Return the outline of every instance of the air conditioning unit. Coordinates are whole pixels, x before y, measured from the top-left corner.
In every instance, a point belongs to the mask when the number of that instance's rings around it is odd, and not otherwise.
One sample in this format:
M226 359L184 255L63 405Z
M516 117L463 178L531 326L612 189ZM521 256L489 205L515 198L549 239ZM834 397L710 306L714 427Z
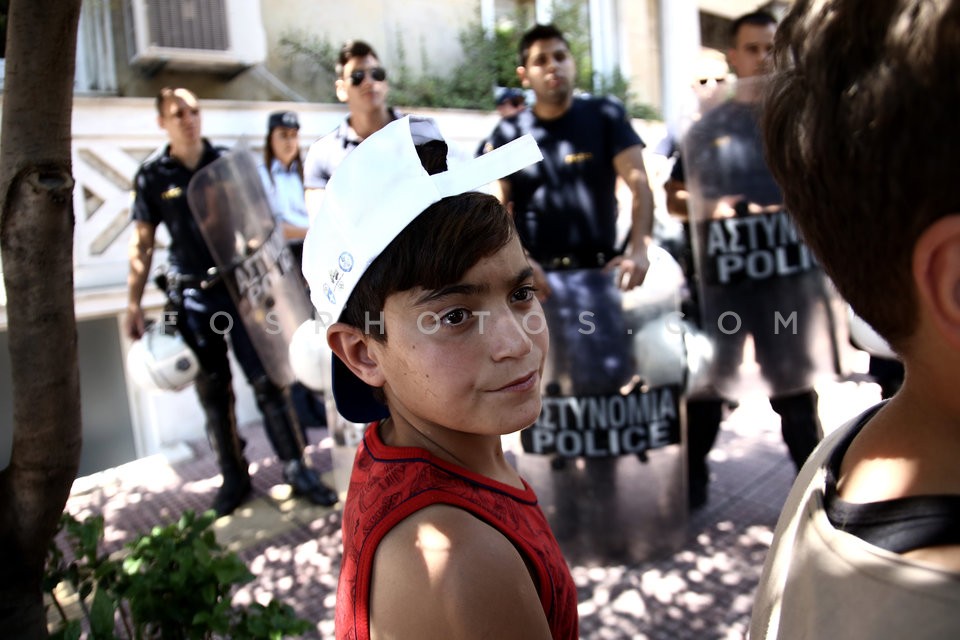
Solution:
M259 0L126 0L125 22L131 65L152 72L164 67L172 70L225 72L234 73L255 64L262 63L266 56L266 38L262 23Z

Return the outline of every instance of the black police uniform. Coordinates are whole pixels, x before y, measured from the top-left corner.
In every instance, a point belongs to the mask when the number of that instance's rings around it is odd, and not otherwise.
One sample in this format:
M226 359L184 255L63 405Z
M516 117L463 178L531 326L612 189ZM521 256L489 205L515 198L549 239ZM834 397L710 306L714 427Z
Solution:
M488 149L497 148L528 133L534 137L544 157L542 161L507 177L517 227L522 242L532 257L547 270L601 267L619 252L616 245L618 208L615 194L617 175L613 167L613 158L627 148L644 143L632 127L620 102L610 97L574 99L569 110L560 117L552 120L540 120L530 108L501 121L490 136Z
M810 352L810 335L818 326L813 320L826 293L824 277L815 264L794 274L754 280L747 276L724 277L708 259L711 219L690 222L685 229L689 243L699 243L694 252L701 261L694 275L689 258L684 263L690 278L696 282L695 294L698 298L697 323L712 337L715 347L712 377L719 382L735 379L743 357L744 337L752 335L762 376L771 387L770 405L781 418L782 437L798 470L820 441L822 430L818 415L818 397L814 389L797 381L816 368ZM700 186L707 201L738 193L745 197L735 207L736 217L724 220L725 229L748 220L747 201L762 205L779 205L783 199L780 189L767 169L758 122L760 113L758 105L730 100L710 110L688 131L684 146L686 158L679 158L670 178L681 180L689 178ZM690 491L692 502L704 503L709 474L706 459L719 431L725 398L696 398L688 401ZM786 314L796 312L798 332L775 334L769 327L776 311ZM735 332L717 330L718 312L735 311L743 325ZM791 255L807 251L799 239L782 248ZM756 243L762 246L763 236Z

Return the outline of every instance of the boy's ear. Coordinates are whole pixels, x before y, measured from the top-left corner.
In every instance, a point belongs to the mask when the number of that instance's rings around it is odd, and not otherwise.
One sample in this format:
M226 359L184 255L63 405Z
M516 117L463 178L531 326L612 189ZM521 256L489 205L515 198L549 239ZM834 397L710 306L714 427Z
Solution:
M926 307L926 312L945 340L960 351L960 213L940 218L922 233L914 247L913 256L913 275L921 305Z
M336 323L327 330L327 342L334 354L362 381L372 387L381 387L386 384L375 353L369 347L369 343L373 342L373 338L363 333L360 329L344 323Z

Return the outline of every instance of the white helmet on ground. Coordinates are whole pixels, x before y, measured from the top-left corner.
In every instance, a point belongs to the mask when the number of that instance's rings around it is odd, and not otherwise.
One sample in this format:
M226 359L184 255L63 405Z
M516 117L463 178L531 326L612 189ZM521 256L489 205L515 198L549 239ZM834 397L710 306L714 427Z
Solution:
M128 372L138 386L151 390L178 391L190 385L194 380L199 370L199 364L195 355L179 334L171 332L163 323L153 323L147 330L141 339L132 344L127 354L126 364Z

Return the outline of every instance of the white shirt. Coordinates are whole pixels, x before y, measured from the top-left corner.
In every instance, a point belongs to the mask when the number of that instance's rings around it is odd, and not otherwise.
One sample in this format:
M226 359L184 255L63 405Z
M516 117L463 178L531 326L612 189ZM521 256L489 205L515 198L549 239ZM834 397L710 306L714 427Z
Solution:
M273 159L269 174L264 164L260 164L259 169L262 182L270 202L274 215L280 220L301 228L306 228L310 225L305 203L303 182L297 170L293 167L285 168L279 160Z

